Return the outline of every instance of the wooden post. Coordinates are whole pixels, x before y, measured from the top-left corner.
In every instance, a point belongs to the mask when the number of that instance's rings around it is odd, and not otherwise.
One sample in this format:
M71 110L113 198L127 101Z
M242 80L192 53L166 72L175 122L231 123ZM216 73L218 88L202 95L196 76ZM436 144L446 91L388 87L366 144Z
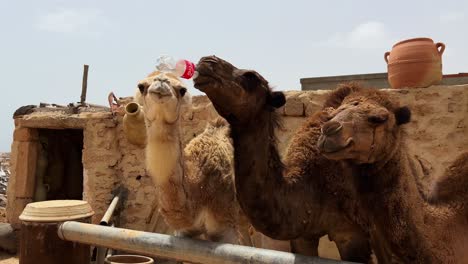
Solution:
M84 64L86 65L84 65L83 75L82 88L80 104L84 104L86 100L87 86L88 73L89 65Z

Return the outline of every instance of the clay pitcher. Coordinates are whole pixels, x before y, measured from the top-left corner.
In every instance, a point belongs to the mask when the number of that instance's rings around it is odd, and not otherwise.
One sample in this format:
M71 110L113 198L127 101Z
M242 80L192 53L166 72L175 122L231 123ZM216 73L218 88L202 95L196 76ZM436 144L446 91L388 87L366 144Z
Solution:
M442 61L441 57L445 49L445 45L442 43L434 43L432 39L428 38L415 38L398 42L393 47L391 51L384 54L384 58L387 63L388 75L388 80L392 88L414 87L415 88L427 87L441 82L442 78Z
M144 115L143 111L138 103L133 102L125 105L125 114L123 118L123 127L124 133L128 141L133 144L143 146L146 144L146 129Z

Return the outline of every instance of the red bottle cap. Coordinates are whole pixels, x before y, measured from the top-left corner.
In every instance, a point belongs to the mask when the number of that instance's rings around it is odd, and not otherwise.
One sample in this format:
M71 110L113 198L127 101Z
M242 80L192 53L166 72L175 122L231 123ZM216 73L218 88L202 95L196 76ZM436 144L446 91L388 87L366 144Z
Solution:
M195 72L195 64L187 60L184 60L185 64L185 70L181 77L182 78L188 79L192 78Z

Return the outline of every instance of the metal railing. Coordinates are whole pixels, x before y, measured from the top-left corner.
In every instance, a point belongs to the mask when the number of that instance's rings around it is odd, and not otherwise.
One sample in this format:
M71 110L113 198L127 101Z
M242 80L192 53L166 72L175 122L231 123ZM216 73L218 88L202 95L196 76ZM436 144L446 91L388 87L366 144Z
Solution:
M91 245L158 257L166 258L197 263L233 263L278 264L297 264L301 263L308 264L323 264L352 263L340 261L324 259L316 257L310 257L284 252L237 245L221 243L178 237L162 234L145 232L119 228L88 224L78 222L71 221L61 224L58 230L58 234L61 239Z

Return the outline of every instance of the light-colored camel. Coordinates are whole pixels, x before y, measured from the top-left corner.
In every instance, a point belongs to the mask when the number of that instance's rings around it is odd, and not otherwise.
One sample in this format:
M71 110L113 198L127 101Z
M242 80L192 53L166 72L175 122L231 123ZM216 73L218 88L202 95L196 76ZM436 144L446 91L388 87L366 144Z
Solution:
M353 209L351 192L345 191L335 192L350 187L348 183L341 180L342 170L338 162L331 161L320 155L316 145L320 132L321 118L306 121L294 137L289 147L284 164L281 161L277 148L275 130L279 125L279 118L275 110L285 104L285 98L282 92L272 92L266 80L255 71L238 69L229 63L214 56L201 58L197 68L199 75L194 82L196 88L206 93L218 113L230 123L234 142L235 178L237 198L244 212L257 230L274 239L293 240L293 252L316 256L319 238L326 234L336 243L342 259L363 262L369 261L371 252L367 235L358 224L353 222L344 212Z
M322 126L322 134L318 143L320 150L327 158L339 161L353 173L345 176L353 180L356 191L360 194L357 199L369 221L369 231L376 251L384 252L385 257L378 260L382 263L467 263L468 259L468 152L461 154L456 160L434 184L431 192L426 192L420 180L428 173L410 153L405 142L404 124L410 121L410 110L406 107L400 107L397 102L392 100L379 90L342 87L332 94L334 110L329 113L328 121Z
M233 179L233 148L229 133L229 128L226 122L220 119L209 125L202 134L191 140L184 150L181 141L181 131L180 124L183 104L190 104L190 97L183 83L175 76L169 73L154 72L139 83L135 100L143 106L146 126L146 167L154 182L157 187L160 211L168 225L174 229L180 236L195 237L203 236L208 240L250 245L249 225L242 213L236 200Z

